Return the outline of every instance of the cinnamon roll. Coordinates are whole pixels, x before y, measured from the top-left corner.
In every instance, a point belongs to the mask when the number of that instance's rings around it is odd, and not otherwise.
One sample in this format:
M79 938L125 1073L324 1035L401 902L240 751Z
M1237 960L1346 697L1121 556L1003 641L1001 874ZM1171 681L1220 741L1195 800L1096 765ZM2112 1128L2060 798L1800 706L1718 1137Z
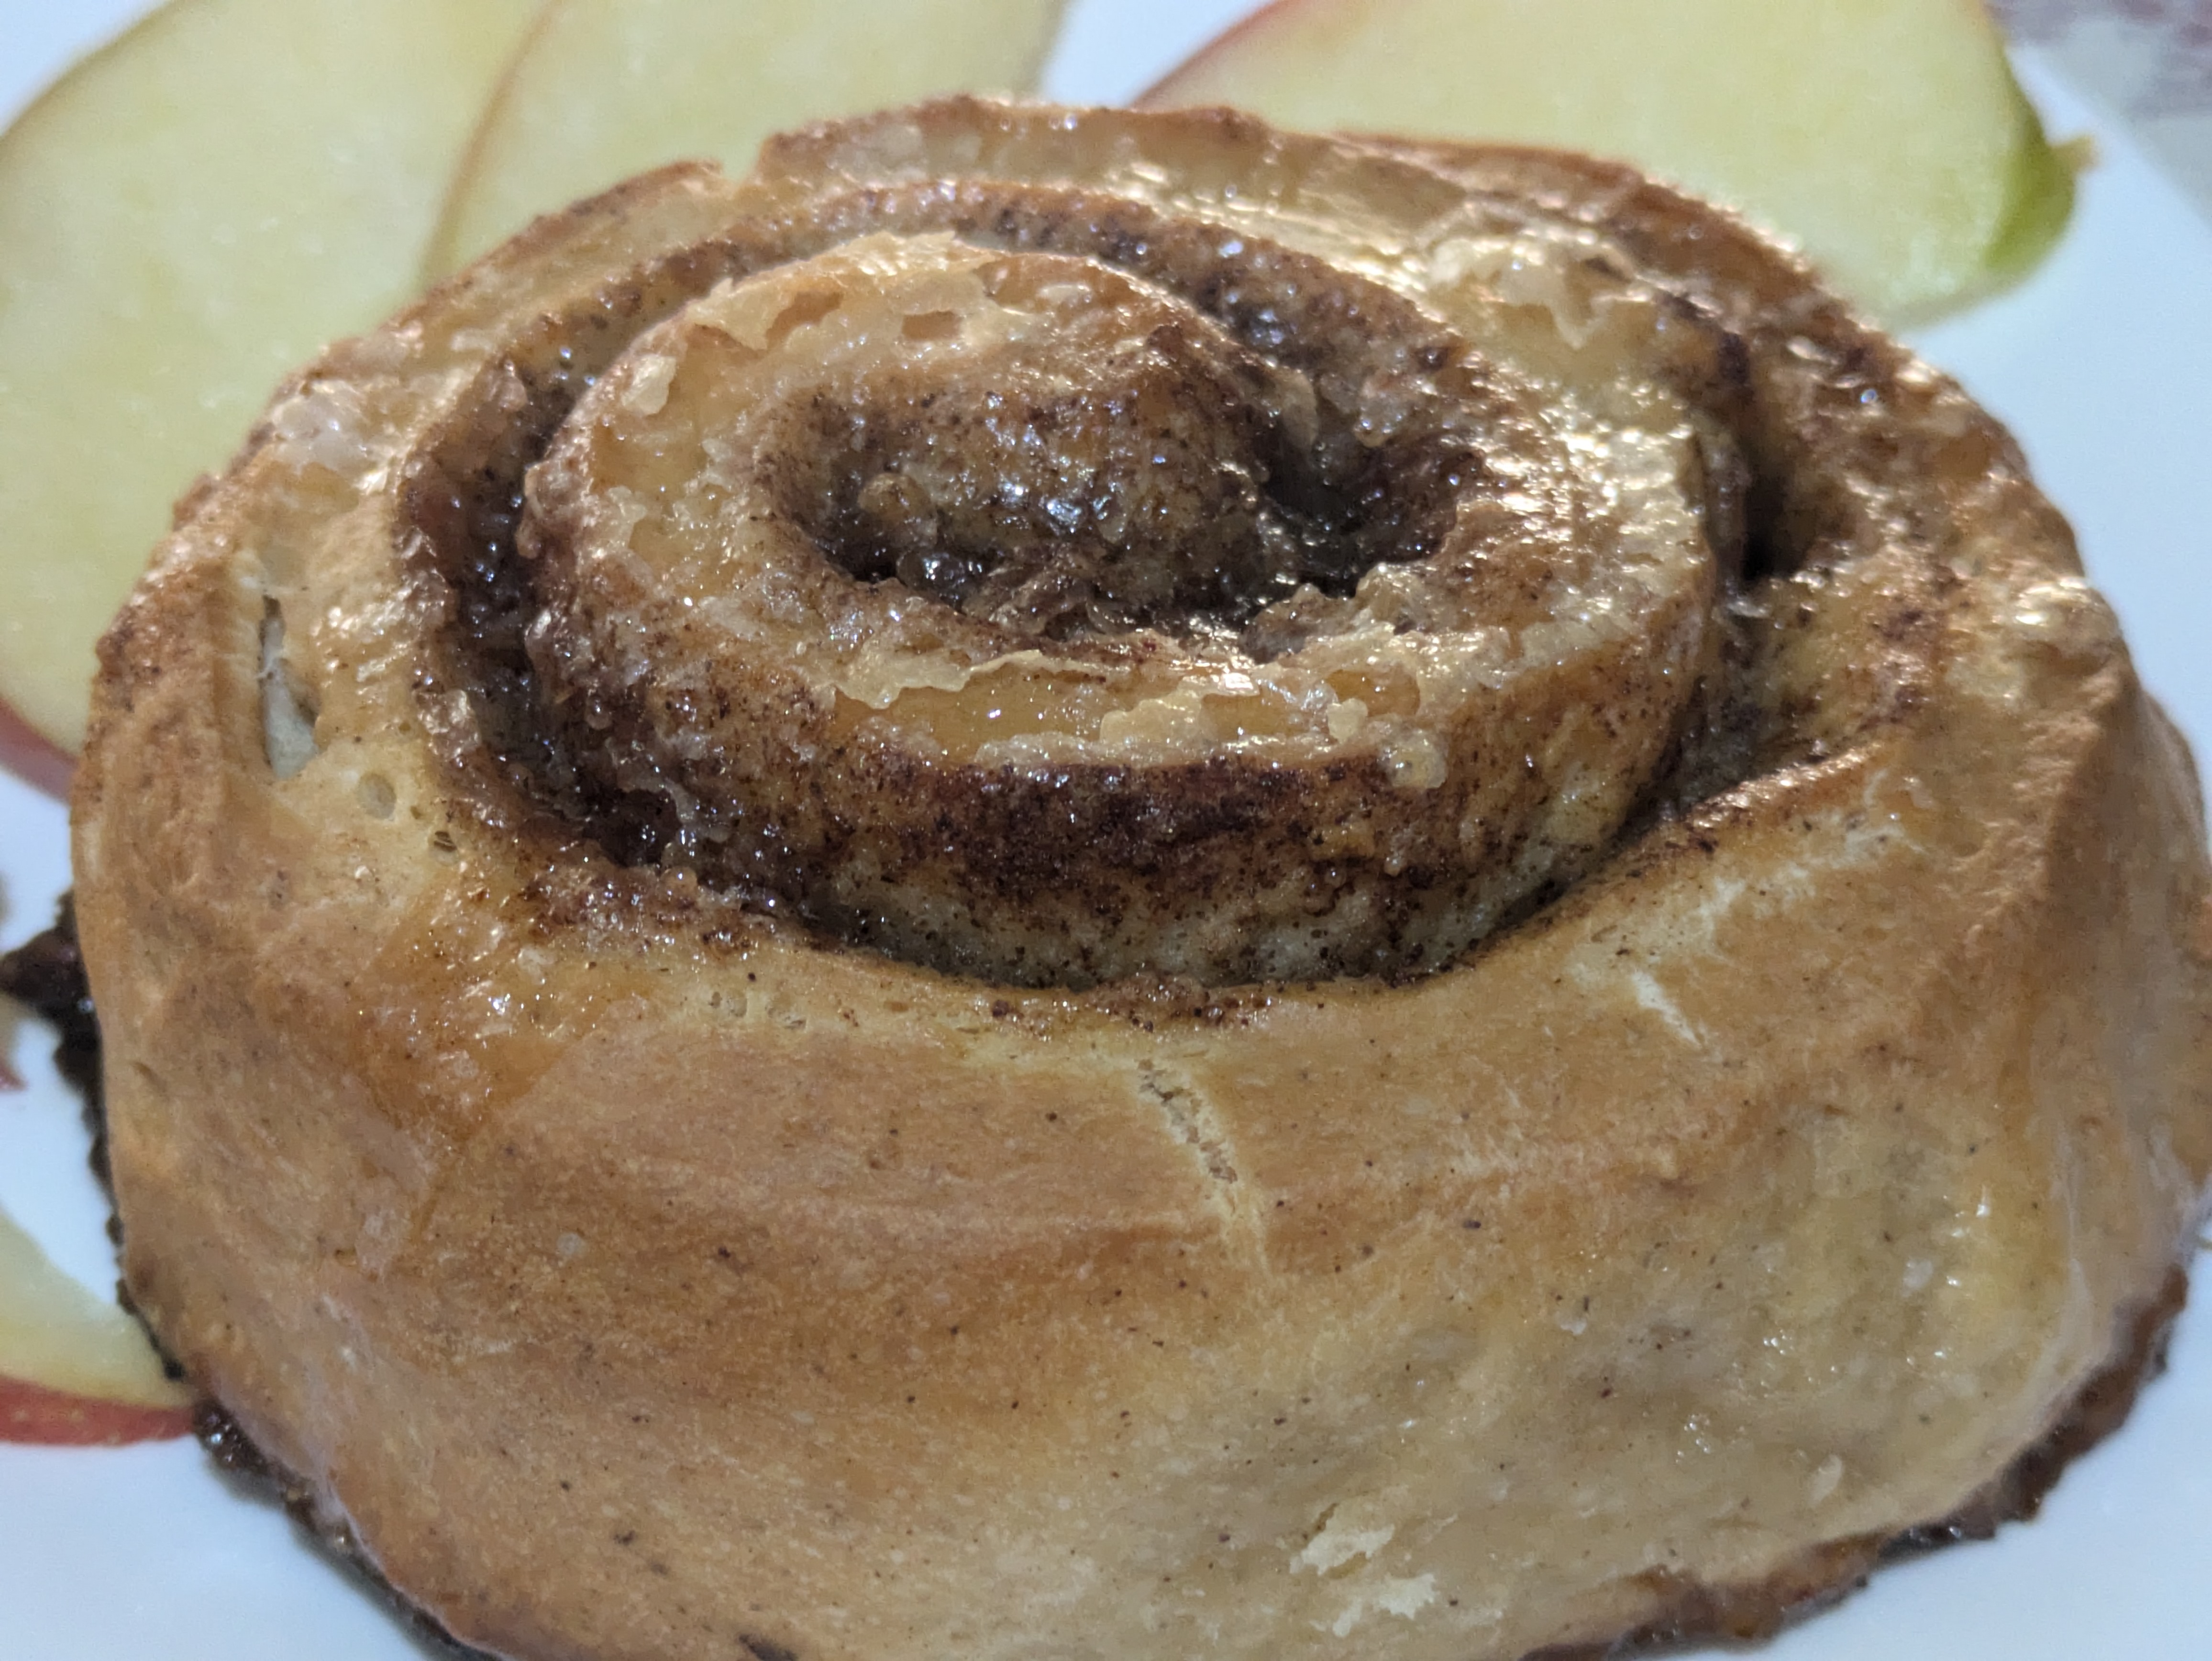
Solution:
M2212 920L2196 779L2010 439L1963 396L1735 222L1613 167L1553 154L1292 137L1225 112L1137 115L952 100L780 138L743 181L690 166L652 174L548 221L287 386L234 468L196 501L108 636L75 813L80 922L106 1033L111 1154L131 1296L170 1350L318 1517L456 1638L512 1658L1507 1658L1644 1634L1753 1632L1861 1577L1887 1542L1978 1527L2032 1504L2056 1439L2096 1430L2154 1350L2212 1167Z

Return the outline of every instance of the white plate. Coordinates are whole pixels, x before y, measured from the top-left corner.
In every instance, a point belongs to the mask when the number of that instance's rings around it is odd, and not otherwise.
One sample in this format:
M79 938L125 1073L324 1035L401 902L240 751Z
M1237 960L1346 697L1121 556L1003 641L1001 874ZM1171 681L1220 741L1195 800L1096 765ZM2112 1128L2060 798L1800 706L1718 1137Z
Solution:
M2146 677L2208 756L2212 750L2212 234L2112 125L2033 63L2033 88L2060 131L2094 131L2103 153L2068 241L2024 290L1926 335L1923 348L2017 428L2051 493L2074 519L2093 573L2118 604ZM228 1488L191 1443L114 1450L0 1449L0 1653L37 1661L416 1661L427 1652L375 1598L304 1542L273 1505ZM1881 1573L1869 1590L1761 1652L1766 1661L2202 1661L2212 1653L2212 1309L2199 1305L2177 1333L2171 1374L2151 1388L2124 1430L2071 1469L2035 1524ZM45 1065L48 1036L34 1025L17 1034L13 1054L31 1092L0 1097L0 1200L71 1271L94 1286L112 1284L100 1198L86 1172L76 1106ZM1239 0L1081 0L1048 89L1085 100L1127 96L1240 9ZM0 776L1 935L11 945L42 925L67 878L64 814L56 805ZM55 7L47 0L0 0L0 115L137 8L131 0Z

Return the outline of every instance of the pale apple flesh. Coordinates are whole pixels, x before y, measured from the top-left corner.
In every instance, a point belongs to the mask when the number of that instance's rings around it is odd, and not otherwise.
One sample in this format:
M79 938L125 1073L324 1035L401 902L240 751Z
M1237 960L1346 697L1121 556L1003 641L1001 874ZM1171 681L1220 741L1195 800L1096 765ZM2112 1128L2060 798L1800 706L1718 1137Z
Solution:
M185 1387L168 1377L143 1327L119 1306L103 1301L61 1271L13 1220L0 1213L0 1439L80 1442L133 1441L188 1432L191 1399Z
M788 4L786 0L553 0L488 108L447 203L426 273L439 277L506 238L531 220L652 167L678 159L712 159L742 172L765 137L794 126L960 90L1026 91L1035 87L1066 0L849 0L836 7Z
M480 107L540 0L381 0L371 6L300 0L177 0L65 75L0 138L0 702L57 751L73 754L82 738L96 639L168 526L170 503L203 472L224 465L280 378L335 336L369 326L410 295L439 201Z
M1156 106L1231 103L1291 127L1547 144L1620 159L1737 209L1798 244L1844 292L1892 323L1915 320L2014 278L2051 246L2070 213L2074 176L2014 80L1999 33L1979 0L1676 0L1660 6L1625 0L1278 0L1200 51L1139 100Z

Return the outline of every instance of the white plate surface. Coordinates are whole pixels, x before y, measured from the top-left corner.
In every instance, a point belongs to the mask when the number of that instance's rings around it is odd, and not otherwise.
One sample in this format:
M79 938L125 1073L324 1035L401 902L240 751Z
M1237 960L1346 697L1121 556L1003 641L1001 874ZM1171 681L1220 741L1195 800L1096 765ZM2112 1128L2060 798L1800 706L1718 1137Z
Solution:
M2059 131L2094 131L2103 153L2067 242L2024 289L1925 334L1923 348L2016 429L2051 494L2074 519L2092 574L2118 605L2143 672L2205 756L2212 750L2212 231L2139 156L2123 131L2042 64L2028 64L2033 88ZM193 1444L176 1443L117 1450L0 1449L0 1655L34 1661L417 1661L428 1653L374 1597L306 1544L275 1506L225 1485ZM2212 1655L2212 1306L2208 1299L2180 1323L2169 1374L2149 1390L2124 1430L2073 1467L2034 1524L1881 1573L1870 1589L1759 1652L1772 1661L2203 1661ZM32 1088L0 1098L0 1202L88 1285L112 1286L113 1269L74 1101L52 1078L46 1030L31 1024L14 1036L14 1064ZM1237 0L1079 0L1048 89L1066 98L1103 100L1128 95L1243 7ZM0 943L13 945L42 925L66 880L65 823L60 807L0 775ZM139 9L132 0L0 0L0 117L9 113L64 63Z

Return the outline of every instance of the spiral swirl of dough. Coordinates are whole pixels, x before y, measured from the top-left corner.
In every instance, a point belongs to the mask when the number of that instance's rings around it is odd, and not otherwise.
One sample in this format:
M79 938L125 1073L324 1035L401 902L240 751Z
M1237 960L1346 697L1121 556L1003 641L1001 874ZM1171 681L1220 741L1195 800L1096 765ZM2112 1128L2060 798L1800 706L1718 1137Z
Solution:
M1742 465L1724 429L1683 393L1684 357L1656 295L1568 233L1503 223L1476 206L1430 219L1413 251L1389 210L1341 214L1318 236L1269 204L1012 177L960 184L873 180L790 150L782 176L805 193L772 236L721 254L730 273L634 338L596 374L527 475L515 549L538 605L523 634L545 731L596 793L590 818L627 852L785 902L842 937L998 983L1085 985L1150 970L1218 983L1432 968L1583 871L1663 781L1720 636L1713 617L1735 548L1713 549L1706 491ZM997 139L1012 155L1064 142L1047 121L1012 119ZM1357 177L1306 181L1292 195L1372 194Z

